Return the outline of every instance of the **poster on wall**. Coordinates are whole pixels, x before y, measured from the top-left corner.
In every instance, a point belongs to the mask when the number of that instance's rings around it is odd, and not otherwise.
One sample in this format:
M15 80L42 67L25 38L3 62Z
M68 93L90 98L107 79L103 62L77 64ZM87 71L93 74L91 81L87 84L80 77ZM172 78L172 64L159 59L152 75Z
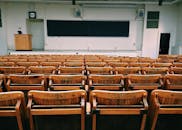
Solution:
M1 12L1 8L0 10L0 27L2 27L2 23Z

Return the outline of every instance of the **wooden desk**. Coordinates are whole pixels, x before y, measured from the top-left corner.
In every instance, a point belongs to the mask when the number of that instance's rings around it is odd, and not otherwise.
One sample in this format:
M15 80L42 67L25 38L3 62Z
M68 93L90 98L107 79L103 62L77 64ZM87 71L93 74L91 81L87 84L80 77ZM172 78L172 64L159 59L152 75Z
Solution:
M32 35L28 34L15 34L15 49L18 50L32 50Z

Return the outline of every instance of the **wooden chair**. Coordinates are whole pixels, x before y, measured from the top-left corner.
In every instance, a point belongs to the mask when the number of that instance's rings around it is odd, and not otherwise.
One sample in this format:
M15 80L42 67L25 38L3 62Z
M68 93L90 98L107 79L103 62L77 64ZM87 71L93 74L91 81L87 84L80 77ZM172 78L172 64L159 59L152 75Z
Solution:
M0 74L0 92L3 92L3 90L5 86L5 75L4 74Z
M182 63L180 62L174 62L173 65L173 67L182 67Z
M152 67L172 67L173 64L172 63L162 62L157 62L155 63L154 64L153 62Z
M1 62L0 60L0 66L15 66L15 63L13 62Z
M138 129L143 130L145 129L145 125L147 114L148 108L147 97L147 93L145 90L125 91L114 91L96 90L92 90L90 94L90 100L92 111L92 130L96 130L97 126L100 128L101 126L101 124L97 123L99 118L99 116L105 116L103 115L109 116L114 115L118 115L122 116L118 119L121 119L123 115L124 116L127 116L127 121L117 123L117 125L122 123L121 128L115 127L114 127L113 123L118 120L114 120L113 118L114 121L111 120L107 123L104 119L104 124L106 127L106 129ZM141 124L137 124L139 125L139 128L136 127L138 126L133 126L132 121L131 123L128 119L130 115L141 116ZM130 127L134 127L132 128L125 128L125 123L127 123L129 122ZM106 125L110 123L109 122L113 122L111 127L110 127Z
M128 63L126 62L111 62L107 64L111 65L109 66L116 67L128 67Z
M12 74L8 76L7 84L6 86L8 91L22 91L37 90L45 90L45 83L44 76L42 75L20 75Z
M0 123L1 124L0 129L2 130L11 129L15 130L16 129L21 130L25 130L25 124L23 122L25 119L25 105L24 94L21 92L16 91L12 92L1 92L0 95L0 119L2 119ZM7 117L11 119L13 118L11 117L15 117L16 118L16 122L9 122L14 120L7 120L6 117ZM6 122L4 121L8 121L8 123Z
M129 67L142 67L140 68L145 67L150 67L150 63L144 62L140 63L142 62L130 62L129 65Z
M55 91L57 92L49 91L33 91L33 90L29 92L28 96L29 98L27 107L29 116L30 124L30 130L34 130L35 128L34 121L33 117L38 116L57 116L74 115L79 115L82 117L78 120L80 120L81 124L80 126L81 130L85 130L85 108L86 96L86 92L83 90L62 91ZM64 117L63 123L61 124L66 125L75 130L73 126L72 126L70 122L66 123L65 122L66 119ZM48 117L49 121L43 123L45 127L52 124L49 123L51 122L53 122L49 119ZM52 126L50 130L54 130L54 126ZM62 123L57 120L55 121L60 124ZM65 127L61 126L59 127L63 128Z
M31 66L29 67L28 68L28 74L42 74L46 75L55 74L56 72L56 67L54 66Z
M153 90L151 94L150 103L151 107L150 108L149 114L150 118L150 130L158 130L161 128L161 130L168 129L166 130L178 129L182 129L182 123L181 125L182 117L182 92L180 91L161 90L160 90ZM161 122L161 119L166 121L162 122ZM160 126L162 125L163 126L162 129ZM164 120L167 119L168 121Z
M167 67L153 67L155 68L151 67L153 68L149 67L143 67L142 70L142 74L148 74L146 75L153 74L161 74L163 76L167 74L169 74L170 69Z
M72 75L78 74L82 74L83 76L86 72L85 71L85 67L66 67L62 66L58 68L58 74L62 75L67 74L67 75L71 75L74 74Z
M40 65L43 66L53 66L58 67L62 65L62 62L57 62L59 61L55 62L51 61L52 62L48 61L46 62L40 62Z
M107 66L106 62L85 62L86 67L102 67Z
M55 91L58 90L70 90L85 89L86 81L86 76L82 75L50 75L49 78L49 87L50 89Z
M182 90L182 74L169 74L165 76L165 89L172 90Z
M182 67L173 67L170 69L170 73L173 74L182 74Z
M99 90L123 90L124 86L124 76L122 75L89 75L88 79L89 83L89 89L92 90L98 89Z
M87 75L94 74L100 74L104 75L113 74L112 67L86 67Z
M126 85L127 83L126 88L128 90L134 90L138 89L151 90L161 88L165 85L164 84L162 78L162 76L160 74L142 75L131 74L127 76L127 80L125 81L127 81Z
M3 74L7 75L10 74L26 74L26 67L21 66L15 67L10 66L12 67L9 66L5 67L6 66L1 66L0 69L0 73Z
M139 67L115 67L114 69L114 73L117 74L121 74L125 75L132 74L141 74L141 68Z
M23 66L27 68L31 66L38 66L40 64L37 62L32 62L34 61L30 62L31 61L27 62L17 62L16 65L19 66Z
M69 61L71 62L65 62L64 61L63 66L72 67L80 67L84 66L84 62L73 62Z

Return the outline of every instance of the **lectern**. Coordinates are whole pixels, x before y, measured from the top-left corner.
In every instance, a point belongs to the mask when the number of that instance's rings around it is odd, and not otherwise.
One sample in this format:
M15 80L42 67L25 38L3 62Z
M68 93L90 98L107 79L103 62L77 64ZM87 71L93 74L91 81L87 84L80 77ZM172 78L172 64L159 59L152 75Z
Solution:
M32 35L28 34L15 34L15 49L18 50L32 50Z

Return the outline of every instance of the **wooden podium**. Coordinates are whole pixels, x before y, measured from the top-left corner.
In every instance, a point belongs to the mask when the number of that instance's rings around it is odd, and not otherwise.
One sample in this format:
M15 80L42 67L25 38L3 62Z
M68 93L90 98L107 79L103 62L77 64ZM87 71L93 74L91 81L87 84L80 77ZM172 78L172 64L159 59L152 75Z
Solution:
M28 34L15 34L15 49L18 50L32 50L32 35Z

